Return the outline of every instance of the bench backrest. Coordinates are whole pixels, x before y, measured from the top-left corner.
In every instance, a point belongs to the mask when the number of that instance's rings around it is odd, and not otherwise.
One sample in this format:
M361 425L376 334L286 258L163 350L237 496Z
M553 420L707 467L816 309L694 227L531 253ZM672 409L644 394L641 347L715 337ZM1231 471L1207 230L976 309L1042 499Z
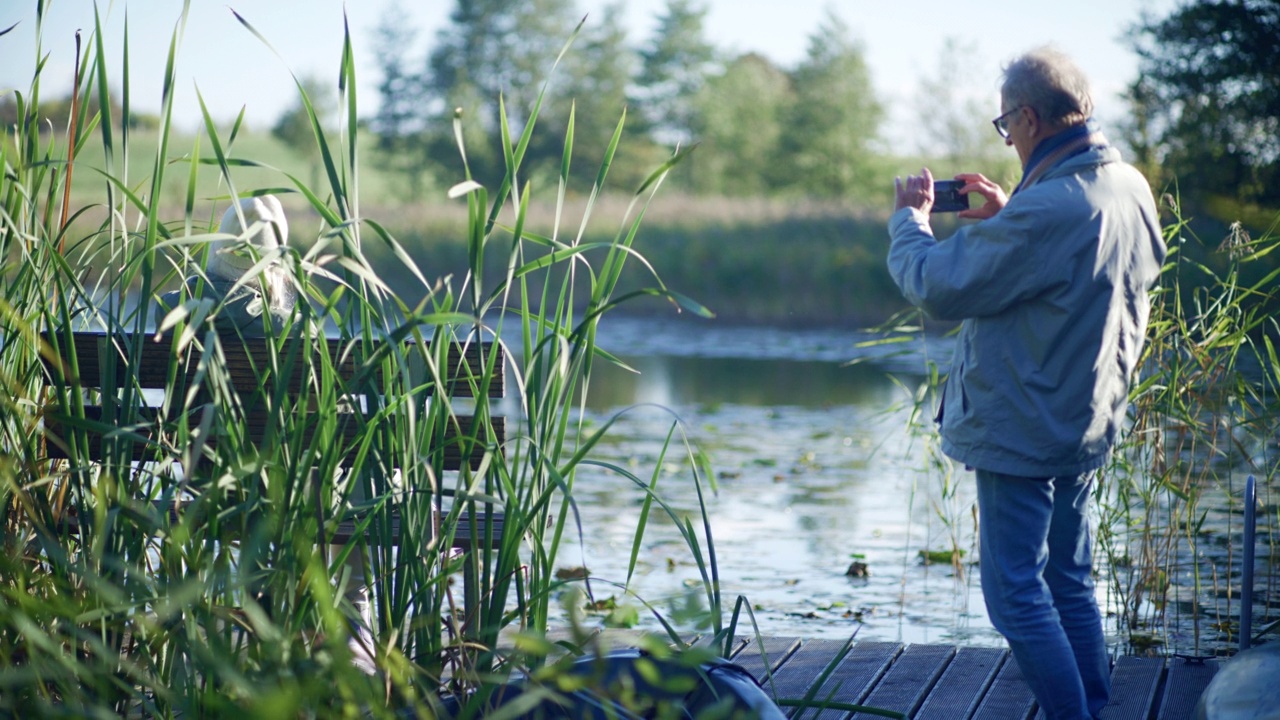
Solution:
M222 335L216 351L191 343L177 357L172 336L159 342L151 334L47 333L42 337L53 349L44 362L52 386L68 389L46 410L44 427L48 457L95 462L103 458L106 437L125 438L133 460L154 459L161 450L154 441L161 424L177 420L187 392L200 393L213 372L243 400L242 425L247 441L256 444L274 442L268 408L285 396L294 401L322 391L315 386L320 362L326 374L357 405L361 396L365 407L339 414L338 423L326 425L334 441L349 446L361 431L362 423L388 421L389 413L376 413L382 380L381 354L393 349L376 345L366 354L360 341L246 338ZM477 393L500 399L504 392L504 358L498 344L478 341L451 345L446 352L408 352L398 365L407 375L400 385L411 389L416 400L424 402L428 395L473 399ZM475 467L487 447L505 442L505 418L490 415L478 427L473 417L463 415L440 429L436 451L442 453L444 469L459 470L465 452ZM145 405L141 391L167 389L168 399L158 406ZM307 401L293 403L293 412L307 412ZM325 346L328 357L320 357L319 347ZM344 457L344 465L354 458L354 452ZM199 417L186 418L195 427Z

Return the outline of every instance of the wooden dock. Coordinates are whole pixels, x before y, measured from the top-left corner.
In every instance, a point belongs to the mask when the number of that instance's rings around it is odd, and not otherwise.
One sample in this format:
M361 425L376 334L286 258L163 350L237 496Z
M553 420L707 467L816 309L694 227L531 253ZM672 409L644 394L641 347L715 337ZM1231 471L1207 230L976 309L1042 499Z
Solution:
M793 717L871 720L877 715L830 709L797 710L787 702L804 698L897 711L915 720L1030 720L1044 718L1008 649L883 642L767 637L760 643L748 640L733 653L732 660L749 671ZM1101 716L1108 720L1171 720L1192 718L1196 702L1218 668L1218 662L1122 656L1113 668L1111 701ZM832 673L816 689L824 670L844 652Z

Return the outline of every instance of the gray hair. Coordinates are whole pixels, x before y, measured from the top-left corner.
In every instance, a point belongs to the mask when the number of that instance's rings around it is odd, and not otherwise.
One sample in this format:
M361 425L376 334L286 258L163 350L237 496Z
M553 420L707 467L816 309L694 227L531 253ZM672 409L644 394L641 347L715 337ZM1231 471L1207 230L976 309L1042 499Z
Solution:
M1031 51L1015 59L1004 68L1004 78L1001 90L1002 99L1010 109L1017 106L1031 106L1048 124L1064 126L1082 123L1093 114L1093 103L1088 79L1080 68L1064 53L1052 47L1046 46Z

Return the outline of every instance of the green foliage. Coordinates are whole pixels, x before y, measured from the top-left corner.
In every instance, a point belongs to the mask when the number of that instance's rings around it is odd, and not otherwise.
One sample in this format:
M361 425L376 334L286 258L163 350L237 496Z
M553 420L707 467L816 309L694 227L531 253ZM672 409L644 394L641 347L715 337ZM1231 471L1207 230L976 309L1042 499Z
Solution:
M378 28L383 111L372 121L387 163L401 167L411 183L426 183L415 171L445 178L457 155L451 120L457 112L467 119L462 128L471 175L491 185L501 176L505 152L499 120L503 108L518 133L539 91L549 100L541 111L550 122L525 148L524 173L537 186L557 182L571 107L579 150L568 171L576 188L589 184L623 106L628 106L628 119L612 171L622 187L639 181L677 147L700 146L692 160L674 169L668 181L711 197L777 195L888 201L887 160L878 155L877 142L884 111L874 93L861 46L849 39L849 29L831 13L811 39L809 59L792 71L780 69L757 56L738 59L726 67L704 33L706 5L694 0L669 0L652 34L635 51L629 47L620 1L588 16L574 33L576 51L558 59L556 77L544 88L538 83L576 13L574 0L516 3L494 0L459 0L422 73L409 73L412 35L401 28L393 7Z
M609 428L585 428L575 411L603 354L594 345L597 324L626 297L618 280L636 253L640 216L677 157L650 174L606 241L587 243L525 232L523 208L509 224L497 222L502 208L529 201L521 164L538 120L538 96L517 137L503 136L505 170L492 188L459 172L452 196L464 205L466 266L460 276L427 279L392 233L359 209L359 126L353 96L344 96L345 133L332 145L303 82L298 87L321 176L315 185L237 154L240 125L219 129L206 112L204 133L176 152L168 95L154 149L137 150L127 117L89 116L70 137L45 141L38 132L39 71L22 96L11 141L0 147L0 333L0 617L0 715L342 717L440 716L445 694L462 699L462 713L474 717L512 673L532 674L555 656L503 644L513 630L545 637L553 598L567 583L554 575L560 541L572 529L574 475ZM287 273L303 299L290 343L273 337L263 375L301 363L309 380L297 394L237 390L226 378L224 351L238 339L213 333L181 309L154 341L172 348L163 422L150 440L128 430L107 436L101 457L86 454L84 429L98 426L83 411L85 389L41 362L58 354L37 335L87 328L149 336L153 295L163 284L197 273L214 215L227 200L204 200L202 168L232 197L274 191L315 221L294 224L295 241L266 260ZM438 439L445 426L458 426L461 409L416 368L439 367L448 345L483 339L506 345L519 408L504 445L488 442L494 407L479 377L466 410L478 429L458 442L482 455L477 465L446 472ZM705 510L698 523L664 504L658 480L615 469L646 494L646 506L680 524L703 579L700 595L712 631L719 631L719 583ZM144 422L135 352L126 347L117 358L123 372L104 380L99 399L128 427ZM448 551L461 517L499 508L506 519L497 545L454 559ZM97 146L102 172L96 185L73 195L65 220L60 206L69 174L65 145ZM418 282L412 303L389 291L369 259L377 247ZM316 540L347 513L361 520L369 538L330 553ZM107 48L98 36L85 64L86 94L105 96ZM50 459L46 444L58 440L43 419L55 408L67 414L69 461ZM346 443L332 429L359 396L373 414ZM463 564L478 568L474 596L460 609L450 578ZM199 358L199 378L189 392L176 392L177 364L188 349ZM706 312L651 277L632 294L668 298L690 312ZM331 334L359 369L352 381L337 375L326 347ZM262 408L267 439L260 446L243 432L247 408ZM364 609L339 590L352 573L365 579L370 600ZM688 448L681 478L703 488L706 464ZM354 66L347 37L340 87L354 88ZM595 175L602 186L619 140L612 136ZM492 282L481 270L494 258L506 272ZM631 624L635 613L622 607L610 622ZM148 165L127 179L114 168ZM59 529L73 511L79 532ZM386 540L398 525L401 550ZM579 221L585 226L595 207L588 203Z
M691 294L716 314L718 322L733 324L773 324L859 328L872 326L907 306L888 274L884 263L886 211L865 211L838 203L792 202L759 198L678 200L669 196L649 211L639 236L650 264L662 268L666 286ZM409 253L440 275L463 273L468 259L460 231L441 206L428 205L419 212L388 216L388 223ZM404 298L421 292L386 253L370 251L370 259L380 276ZM526 228L542 234L551 234L553 209L534 202L529 210ZM655 297L629 303L624 310L630 314L667 314L671 304ZM648 285L648 273L637 264L626 268L618 281L627 292ZM583 243L607 242L610 228L592 223L582 232ZM498 282L507 272L496 259L490 259L484 271L488 282ZM602 207L617 206L620 198L604 198ZM947 227L940 221L937 226L943 236ZM565 205L577 211L578 201Z
M316 146L315 135L317 131L324 132L331 130L335 111L336 98L330 85L313 76L299 79L300 92L299 99L282 113L272 128L271 134L295 152L304 157L310 162L309 185L319 184L319 158L313 150Z
M788 186L811 197L864 197L885 185L885 175L876 161L873 151L885 110L876 97L862 46L852 38L849 27L830 10L823 23L810 39L807 57L793 74L795 100L787 116L782 149L788 171Z
M1276 37L1280 37L1280 4L1272 0L1199 0L1178 5L1167 17L1147 17L1132 32L1133 45L1141 58L1141 76L1131 96L1142 112L1160 120L1156 130L1168 176L1179 178L1182 195L1193 200L1205 193L1235 193L1237 200L1262 202L1273 207L1280 204L1280 90L1280 60L1274 50Z
M37 107L26 105L26 110L38 110L38 116L40 132L66 130L67 119L71 116L71 98L69 93L66 97L48 100ZM110 115L117 126L127 123L130 128L140 130L153 130L159 125L159 118L149 114L134 112L125 117L119 100L114 93L107 93L107 102ZM7 93L0 97L0 128L11 129L19 124L19 98L11 93ZM101 114L100 96L94 95L86 98L85 106L89 117Z
M941 48L936 69L920 79L915 100L915 118L919 128L916 140L921 154L929 159L929 166L936 177L950 177L956 173L979 169L984 175L1008 187L1014 186L1022 173L1016 155L1007 148L988 120L999 112L998 99L993 96L980 100L967 71L978 51L976 47L948 37Z
M707 9L706 5L695 0L668 0L650 40L640 52L641 68L634 97L646 124L646 128L656 141L665 146L688 144L694 136L695 116L694 100L716 63L716 50L705 38L704 25Z
M696 231L655 225L645 230L644 240L651 258L670 260L663 278L674 288L698 288L698 297L727 322L757 322L804 326L837 325L868 327L906 306L884 266L884 224L881 217L844 213L832 215L815 214L797 214L773 221L727 222L700 226ZM624 278L630 286L640 278Z
M573 0L532 0L524 3L505 0L459 0L450 16L450 24L440 31L428 61L423 97L432 99L432 104L421 109L430 118L429 133L437 139L430 149L443 152L452 142L452 119L459 108L467 119L463 126L472 176L488 184L497 184L505 170L500 134L504 116L517 133L523 131L563 46L579 20ZM457 153L433 154L428 157L451 166ZM532 164L547 158L536 154L526 159ZM554 87L550 89L550 98L561 98ZM553 151L558 158L561 147Z
M416 30L404 22L405 12L397 1L389 6L374 31L373 52L380 76L378 91L380 101L377 113L370 121L370 128L377 136L380 149L393 156L401 148L399 142L421 131L421 118L417 108L423 103L418 94L421 86L419 77L410 64L412 60L406 55L416 41Z
M313 113L322 129L329 129L331 126L335 100L331 87L316 77L308 76L299 80L302 93L297 101L282 113L272 128L272 135L297 151L309 153L315 145L314 135L311 118ZM302 101L302 97L309 98L311 105L310 111Z
M1110 595L1121 627L1133 633L1135 643L1163 627L1165 614L1188 611L1196 622L1230 628L1213 598L1222 579L1234 577L1238 568L1206 565L1200 544L1217 541L1203 527L1207 512L1201 504L1207 494L1221 492L1234 499L1243 489L1243 476L1254 473L1264 488L1280 474L1280 462L1274 455L1280 392L1280 325L1271 309L1276 303L1275 273L1248 282L1241 269L1280 249L1280 236L1270 234L1255 241L1219 249L1225 262L1222 272L1194 260L1185 249L1199 242L1173 206L1174 220L1164 230L1171 252L1160 286L1154 291L1150 335L1139 377L1132 391L1133 423L1099 492L1102 520L1098 532L1099 546L1112 567ZM1259 537L1273 532L1280 517L1259 515ZM1191 597L1180 596L1173 578L1190 587ZM1198 636L1190 653L1201 654Z
M421 63L408 55L416 40L416 30L404 22L404 10L394 3L387 8L374 31L373 51L380 78L378 85L379 105L376 115L369 120L369 127L376 140L380 166L385 168L396 178L395 191L390 196L400 201L415 201L421 198L431 179L424 153L426 120L422 81L418 69Z
M626 92L634 71L634 55L627 50L620 3L605 7L602 15L580 23L573 0L542 0L532 3L488 2L459 2L451 16L451 25L441 32L423 73L407 74L407 39L384 28L380 35L391 41L382 51L379 62L383 69L382 99L396 116L379 117L377 125L397 133L385 143L392 162L411 162L417 169L428 168L437 176L447 175L459 157L452 120L459 112L466 121L461 128L471 176L491 184L498 182L505 171L501 118L505 116L515 132L520 132L539 97L546 98L539 111L547 122L524 149L523 173L539 186L557 184L562 160L568 158L570 176L578 187L589 187L626 105ZM622 151L613 158L621 186L639 184L651 167L666 160L638 132L628 129ZM576 51L561 55L561 44L572 37ZM576 146L576 157L563 154L567 143ZM556 71L548 82L543 80L554 65ZM414 115L425 122L400 121ZM389 14L383 25L397 22Z
M1129 108L1129 117L1118 124L1118 134L1115 140L1122 140L1133 152L1128 161L1141 171L1153 188L1162 188L1167 182L1159 157L1161 153L1160 140L1157 136L1158 115L1161 111L1150 80L1140 76L1127 87L1124 96Z
M761 197L784 185L787 159L781 152L787 109L794 104L794 94L790 79L786 73L759 54L748 54L735 59L726 66L723 73L710 77L697 96L696 133L700 143L699 150L691 164L694 188L708 194L714 193L742 197Z
M475 116L490 130L497 130L499 118L498 100L512 108L512 119L517 128L522 127L539 92L550 63L556 56L566 36L566 28L572 28L575 20L570 3L563 0L541 0L536 3L515 3L504 0L458 0L447 27L441 30L429 60L429 81L434 97L444 99L446 113L457 107L455 92L478 98Z
M565 58L556 80L549 89L557 99L546 109L548 125L535 139L529 151L530 163L541 170L543 177L535 180L540 185L551 185L560 169L560 162L570 126L567 110L571 110L574 151L570 171L573 189L589 188L594 181L621 116L626 116L623 140L613 160L610 173L619 188L638 188L648 170L665 160L645 137L633 128L634 118L628 109L627 90L634 71L634 55L626 50L626 34L622 4L616 3L604 7L600 16L593 16L581 28L570 55Z

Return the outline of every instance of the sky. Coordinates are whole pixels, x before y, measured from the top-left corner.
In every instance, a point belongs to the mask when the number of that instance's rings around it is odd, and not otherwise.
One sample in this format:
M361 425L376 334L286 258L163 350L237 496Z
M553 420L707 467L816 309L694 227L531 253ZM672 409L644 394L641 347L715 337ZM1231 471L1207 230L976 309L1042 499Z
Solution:
M1077 0L1073 2L1015 2L1011 0L910 0L899 5L891 0L704 0L708 9L705 29L708 40L727 53L758 52L788 69L804 59L810 38L829 11L841 17L862 44L877 92L889 107L889 142L910 142L913 114L918 111L918 80L937 72L940 48L950 39L969 49L963 72L968 93L990 99L993 116L998 114L998 85L1001 65L1025 50L1051 43L1073 56L1092 80L1098 116L1104 125L1123 117L1124 107L1118 96L1137 73L1137 59L1124 40L1125 30L1147 11L1163 17L1184 0ZM179 127L193 129L201 122L196 87L217 120L233 119L244 107L248 125L264 129L297 100L291 73L336 81L346 15L355 51L359 108L362 116L372 116L378 104L373 28L395 7L417 34L418 42L409 55L423 57L447 23L454 0L324 0L193 0L178 52L174 118ZM99 0L110 68L118 78L124 46L122 29L127 12L131 93L135 108L158 111L166 56L182 7L182 0ZM91 0L53 0L45 16L42 51L50 56L40 83L43 96L64 94L72 84L77 28L86 42L95 24ZM0 0L0 29L21 23L0 39L0 92L28 90L35 63L35 0ZM667 0L577 0L588 21L612 1L623 2L632 46L646 42ZM270 48L237 21L233 9L268 40Z

